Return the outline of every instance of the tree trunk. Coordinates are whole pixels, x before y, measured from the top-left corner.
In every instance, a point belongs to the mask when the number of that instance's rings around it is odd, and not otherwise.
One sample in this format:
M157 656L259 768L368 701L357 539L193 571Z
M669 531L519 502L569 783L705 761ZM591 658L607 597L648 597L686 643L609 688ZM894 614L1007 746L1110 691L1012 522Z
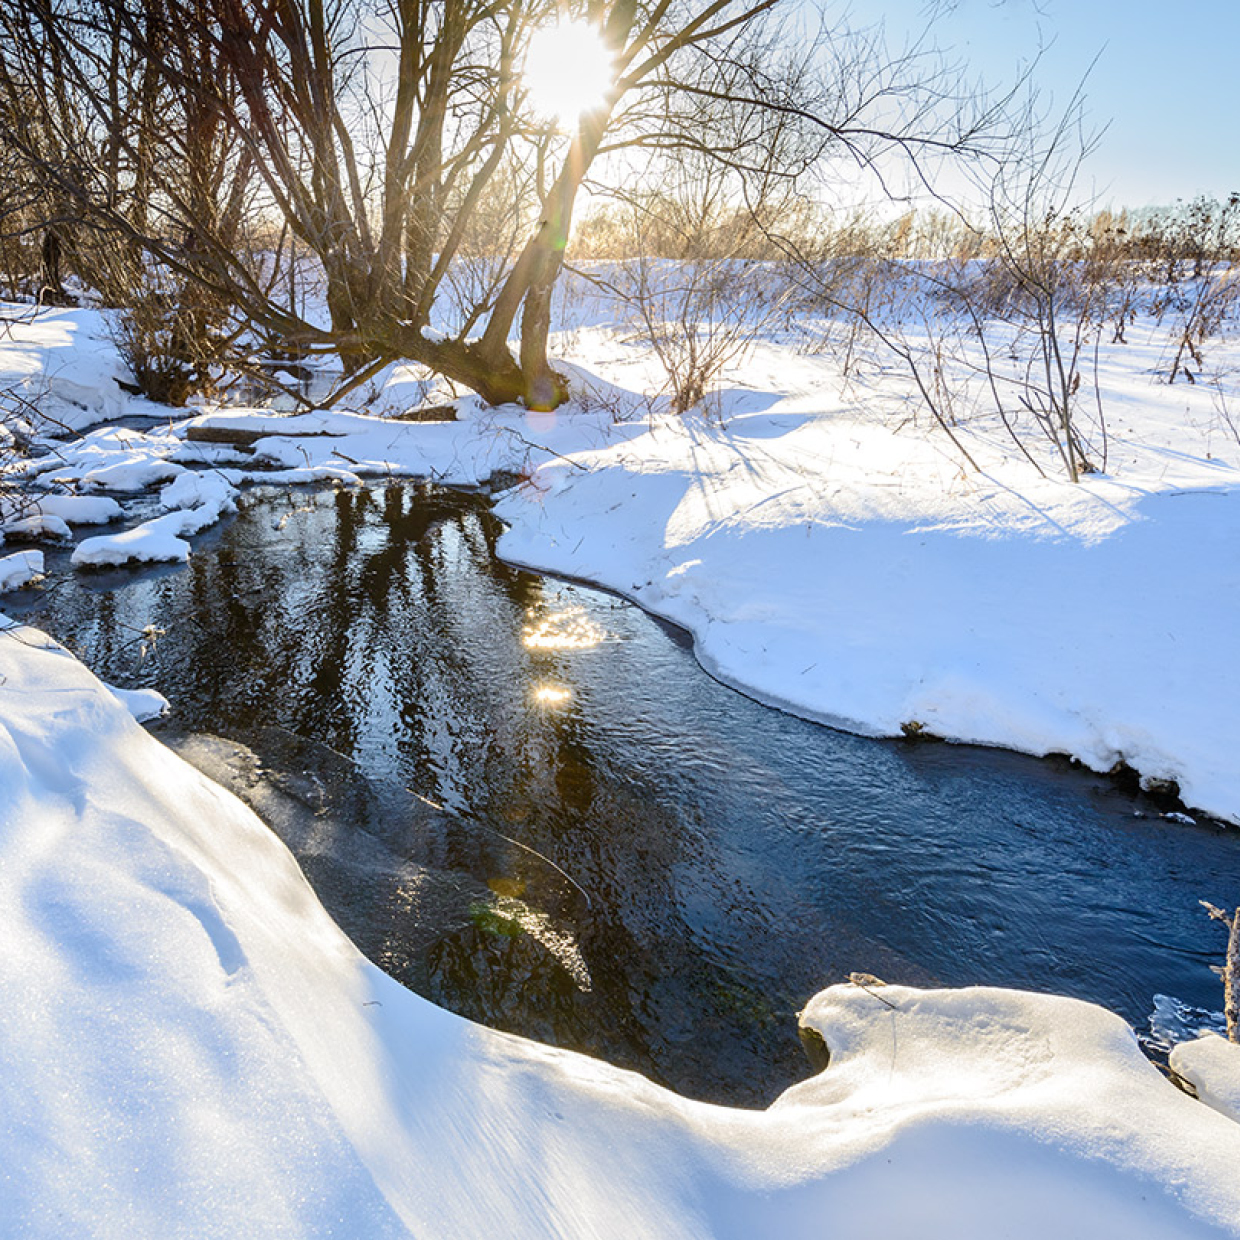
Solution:
M63 287L61 270L62 244L55 227L48 227L44 233L41 252L41 285L39 293L40 303L55 305L64 305L68 299Z

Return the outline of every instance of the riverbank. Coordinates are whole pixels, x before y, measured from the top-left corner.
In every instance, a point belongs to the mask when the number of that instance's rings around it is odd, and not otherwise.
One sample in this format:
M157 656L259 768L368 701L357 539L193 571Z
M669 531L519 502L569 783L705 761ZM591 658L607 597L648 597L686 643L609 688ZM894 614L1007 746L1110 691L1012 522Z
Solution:
M830 1050L831 1066L760 1113L691 1104L630 1073L473 1026L419 999L368 965L325 915L287 852L249 812L146 735L90 673L32 629L0 634L0 800L4 991L5 1227L23 1235L473 1236L501 1225L509 1235L789 1236L886 1234L915 1224L928 1237L1071 1234L1237 1235L1234 1054L1217 1040L1175 1059L1219 1111L1179 1093L1143 1058L1123 1021L1087 1003L1009 991L834 987L810 1002L803 1018ZM1038 471L982 419L958 430L981 469L968 470L933 428L899 424L840 385L828 362L773 343L757 349L708 417L669 418L637 399L649 361L604 331L578 334L578 355L595 375L590 403L543 416L461 403L458 421L431 425L328 412L299 423L254 410L180 414L124 399L98 336L90 344L96 397L77 369L62 396L88 420L146 415L142 427L103 425L18 472L29 506L5 512L10 537L67 536L54 522L105 524L78 564L192 557L193 540L251 479L291 483L399 475L476 485L502 474L507 558L605 584L689 628L704 666L757 697L868 733L922 732L1075 756L1102 770L1119 761L1179 786L1188 804L1240 821L1235 749L1238 480L1236 458L1204 393L1160 386L1131 367L1113 372L1112 470L1074 485ZM69 491L118 496L141 535L106 533L113 507L63 502ZM76 349L64 310L48 323L47 349ZM251 432L243 446L189 437L209 426Z

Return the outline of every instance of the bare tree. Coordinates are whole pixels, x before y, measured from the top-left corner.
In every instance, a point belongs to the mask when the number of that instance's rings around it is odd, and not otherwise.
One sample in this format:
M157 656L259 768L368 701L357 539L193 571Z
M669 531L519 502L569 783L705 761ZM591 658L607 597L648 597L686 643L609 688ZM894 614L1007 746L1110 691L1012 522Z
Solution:
M337 351L354 372L400 356L415 358L495 399L553 405L564 393L545 360L550 292L558 275L578 190L601 147L619 99L657 78L684 49L717 44L774 8L775 2L640 5L634 0L583 4L576 16L590 20L616 55L615 80L570 132L561 134L531 120L518 67L530 34L564 7L545 1L497 4L476 0L396 0L369 10L344 0L162 0L6 1L0 85L9 101L0 135L80 217L123 238L236 307L237 313L273 343ZM297 313L253 256L239 252L228 226L236 221L213 163L179 159L175 178L164 158L168 141L188 145L226 135L235 161L252 169L262 188L259 205L288 228L323 271L329 322ZM527 204L531 232L492 294L468 310L462 327L482 326L479 336L428 334L432 307L468 237L473 217L513 155L542 172ZM77 159L83 122L115 156L85 170ZM116 100L113 69L121 59L140 66L138 85ZM520 315L520 359L507 347ZM162 113L157 122L141 114L149 100Z
M918 49L890 57L878 36L833 26L806 31L803 11L777 0L373 0L2 0L0 15L0 142L17 155L74 229L118 239L230 312L261 349L337 352L357 383L398 357L416 360L492 400L554 406L566 389L547 361L551 295L563 264L578 195L587 178L624 160L696 151L742 174L788 177L812 167L829 147L864 165L891 149L928 157L984 148L999 133L1001 108L956 85L943 67ZM612 81L600 83L599 101L562 131L530 110L522 60L536 30L567 17L590 23L614 55ZM293 249L316 267L325 292L325 315L297 303L281 265ZM485 253L477 246L479 220L507 193L506 224ZM431 330L433 310L465 292L446 332ZM489 260L486 279L461 278L461 259ZM262 235L287 235L290 245L263 249L245 240Z

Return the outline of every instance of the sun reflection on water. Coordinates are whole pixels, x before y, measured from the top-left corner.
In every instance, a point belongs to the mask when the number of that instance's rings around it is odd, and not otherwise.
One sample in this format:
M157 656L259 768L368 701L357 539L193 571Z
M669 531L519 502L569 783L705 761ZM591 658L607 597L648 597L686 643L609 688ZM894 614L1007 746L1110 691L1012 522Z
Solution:
M523 643L528 650L554 650L587 649L597 646L605 639L606 633L592 620L583 607L577 606L543 615L536 623L527 624L523 631Z

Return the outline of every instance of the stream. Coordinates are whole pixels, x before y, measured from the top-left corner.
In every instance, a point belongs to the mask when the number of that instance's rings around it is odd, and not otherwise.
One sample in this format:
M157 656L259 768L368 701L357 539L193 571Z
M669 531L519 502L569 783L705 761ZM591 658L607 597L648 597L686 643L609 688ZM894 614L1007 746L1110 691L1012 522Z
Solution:
M810 1071L796 1036L796 1012L814 992L856 970L919 986L991 984L1062 993L1105 1004L1146 1033L1151 1015L1220 1008L1223 937L1196 902L1234 900L1240 888L1240 829L1165 819L1151 799L1067 763L966 746L859 738L783 714L716 683L696 665L687 637L610 594L507 567L494 554L500 526L483 497L422 486L381 484L355 490L248 490L236 515L195 539L189 565L74 573L66 550L49 551L47 583L6 597L4 611L48 630L112 685L159 688L174 708L153 730L188 759L248 800L291 847L330 913L371 959L422 995L480 1022L606 1058L698 1099L761 1107Z

